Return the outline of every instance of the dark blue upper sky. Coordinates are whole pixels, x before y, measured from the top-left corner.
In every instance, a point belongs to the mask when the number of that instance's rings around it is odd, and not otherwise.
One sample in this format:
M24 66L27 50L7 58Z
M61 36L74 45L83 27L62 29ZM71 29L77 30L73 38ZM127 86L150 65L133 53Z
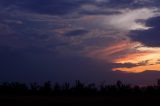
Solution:
M159 29L160 13L159 9L160 4L158 0L0 0L0 81L15 81L32 82L34 81L41 82L49 80L56 82L73 81L78 79L87 82L98 82L105 81L109 83L113 83L117 80L122 80L127 83L146 84L153 83L156 79L160 77L158 70L150 71L145 70L143 73L131 73L119 71L113 71L113 68L125 67L130 68L137 67L149 64L149 59L146 63L142 60L137 63L131 62L123 62L119 60L130 54L143 53L151 53L148 51L144 51L137 49L139 43L141 47L147 47L149 51L152 48L159 48L160 44ZM158 64L158 60L156 60L156 64Z

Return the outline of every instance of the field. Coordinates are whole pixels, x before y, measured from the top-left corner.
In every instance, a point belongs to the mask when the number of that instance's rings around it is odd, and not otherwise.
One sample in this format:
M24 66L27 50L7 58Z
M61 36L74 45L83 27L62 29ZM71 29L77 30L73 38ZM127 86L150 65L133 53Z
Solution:
M120 105L127 106L147 105L152 106L153 104L153 106L160 103L160 97L156 96L115 96L97 97L56 97L50 96L46 97L42 96L4 96L2 97L1 95L0 100L0 106L116 106Z

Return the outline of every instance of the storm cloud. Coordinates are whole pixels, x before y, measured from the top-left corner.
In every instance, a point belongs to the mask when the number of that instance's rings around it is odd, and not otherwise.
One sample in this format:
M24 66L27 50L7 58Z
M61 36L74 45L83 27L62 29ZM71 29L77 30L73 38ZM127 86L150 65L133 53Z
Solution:
M160 17L156 17L152 18L148 20L147 19L146 26L151 27L147 30L141 30L133 31L131 35L132 40L140 42L147 46L155 47L159 47L160 45L160 32L159 27L160 29L160 22L159 24L160 20Z

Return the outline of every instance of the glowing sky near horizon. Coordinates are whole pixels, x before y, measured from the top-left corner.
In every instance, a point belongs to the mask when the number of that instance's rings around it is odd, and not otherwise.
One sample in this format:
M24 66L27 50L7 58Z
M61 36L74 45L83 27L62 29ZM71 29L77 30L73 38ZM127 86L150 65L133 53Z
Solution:
M138 73L143 72L147 70L160 71L160 48L156 48L141 46L136 48L136 52L130 53L126 55L119 58L113 60L114 63L119 63L124 64L126 63L135 64L136 66L128 68L127 67L117 68L113 68L113 71L122 71L130 73Z
M128 53L129 54L121 55L120 57L116 57L118 58L111 60L114 62L112 63L127 64L132 64L136 66L130 67L124 67L114 68L111 70L116 71L121 71L129 73L140 73L148 70L159 71L160 71L160 47L149 47L144 45L139 42L134 43L136 44L130 45L130 48L128 48L128 51L131 47L133 51ZM146 26L144 22L144 24L140 24L135 22L133 22L131 26L130 25L131 30L140 30L145 31L151 29L152 29L152 27ZM142 14L143 12L143 16L145 14L144 12L148 13L147 12L145 9L142 9L142 11L138 13L136 12L135 14ZM152 17L153 13L149 13L148 18ZM134 12L129 16L131 16L130 18L134 17L134 13ZM140 18L139 15L135 18ZM139 36L141 36L140 34Z
M148 70L159 71L160 71L160 63L159 65L160 57L160 47L150 47L145 45L140 42L130 40L130 36L129 36L132 31L145 31L149 30L153 28L152 26L147 26L145 22L147 20L153 17L159 16L159 13L156 8L142 8L138 9L130 9L122 10L122 13L117 15L113 15L109 16L110 17L106 19L110 26L123 33L119 36L118 35L119 40L117 42L113 43L111 43L111 45L101 49L92 51L89 54L89 56L105 61L108 61L112 63L121 64L131 64L134 66L130 67L125 66L121 67L115 67L111 69L114 71L120 71L130 73L140 73ZM140 22L137 20L143 20L142 22L140 21ZM137 35L140 36L142 35ZM122 37L122 41L121 39Z

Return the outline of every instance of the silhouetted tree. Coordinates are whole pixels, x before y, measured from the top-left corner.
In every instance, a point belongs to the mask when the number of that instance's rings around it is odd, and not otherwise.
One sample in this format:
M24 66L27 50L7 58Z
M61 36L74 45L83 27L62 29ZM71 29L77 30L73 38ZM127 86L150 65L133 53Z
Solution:
M92 95L98 96L117 95L160 95L160 80L157 80L157 85L155 86L143 86L145 87L126 85L128 84L124 84L120 81L117 81L116 84L112 85L107 85L104 83L100 83L102 84L98 87L96 87L96 85L94 83L86 85L78 80L77 80L74 85L71 86L69 83L65 83L61 86L57 83L56 82L53 86L50 81L46 82L42 85L41 86L36 83L31 83L29 88L26 84L16 82L10 83L6 83L0 84L0 95L43 95L66 96L88 96L86 95L94 96Z
M52 93L52 85L50 81L46 82L44 84L40 89L41 93L44 95L51 95Z
M36 83L31 83L30 86L30 93L33 94L38 94L38 92L40 88L40 86L35 82Z
M160 88L160 79L158 79L157 82L157 86L159 86Z
M56 82L53 89L53 93L56 95L61 95L61 86L57 83Z

